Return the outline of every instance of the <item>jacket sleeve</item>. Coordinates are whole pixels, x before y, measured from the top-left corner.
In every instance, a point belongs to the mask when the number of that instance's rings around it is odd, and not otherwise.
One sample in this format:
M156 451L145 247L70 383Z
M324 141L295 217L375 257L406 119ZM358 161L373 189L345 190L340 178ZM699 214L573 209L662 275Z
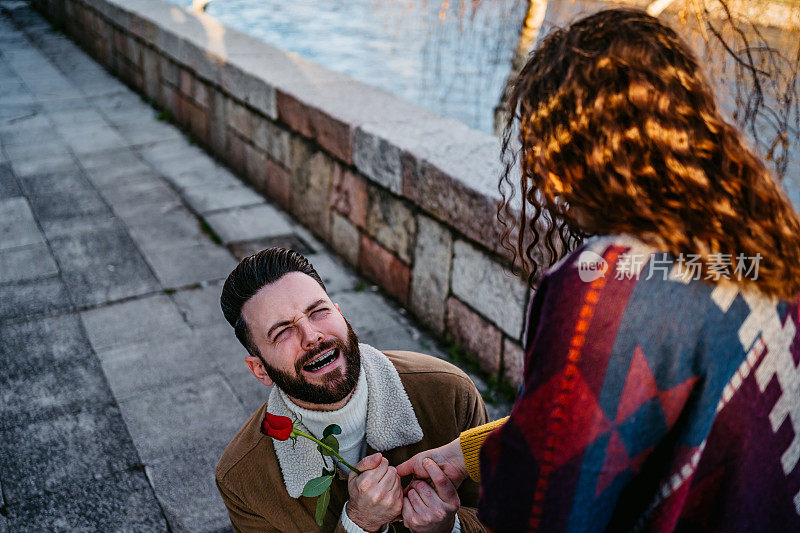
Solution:
M216 484L222 498L228 511L231 523L235 531L239 533L244 533L279 532L279 530L267 521L264 517L254 514L233 492L229 490L217 479Z

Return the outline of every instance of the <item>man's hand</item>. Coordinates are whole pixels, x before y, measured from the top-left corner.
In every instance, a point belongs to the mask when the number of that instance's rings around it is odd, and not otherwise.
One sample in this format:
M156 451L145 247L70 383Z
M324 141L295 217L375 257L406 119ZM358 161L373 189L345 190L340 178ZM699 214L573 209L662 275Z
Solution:
M346 508L347 515L351 521L366 531L371 532L377 531L399 515L403 507L403 494L400 479L395 468L389 465L387 460L377 453L364 458L355 465L363 474L357 475L351 470L348 481L349 501Z
M417 478L426 479L429 477L428 470L424 467L423 463L426 458L431 460L438 465L443 473L452 483L457 488L468 475L466 466L460 445L459 438L446 445L419 453L397 466L397 472L402 477L413 473Z
M453 529L456 513L460 505L460 499L453 483L431 459L424 459L421 463L426 472L426 476L433 482L433 489L427 482L418 480L412 482L409 486L406 498L403 499L402 515L405 526L415 533L450 533Z

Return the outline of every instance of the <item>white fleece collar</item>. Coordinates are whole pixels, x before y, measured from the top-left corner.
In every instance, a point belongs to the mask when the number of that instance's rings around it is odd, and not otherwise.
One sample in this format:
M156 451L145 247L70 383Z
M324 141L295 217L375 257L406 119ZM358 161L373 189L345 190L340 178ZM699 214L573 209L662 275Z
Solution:
M375 450L384 451L416 443L422 440L423 433L398 373L394 366L383 353L366 344L360 343L361 369L367 379L368 391L366 430L366 441ZM322 475L324 463L313 441L300 437L294 446L291 440L282 441L272 440L287 491L292 498L299 498L307 481ZM292 418L292 414L276 386L271 392L267 402L267 413ZM301 423L298 427L307 433L307 428Z

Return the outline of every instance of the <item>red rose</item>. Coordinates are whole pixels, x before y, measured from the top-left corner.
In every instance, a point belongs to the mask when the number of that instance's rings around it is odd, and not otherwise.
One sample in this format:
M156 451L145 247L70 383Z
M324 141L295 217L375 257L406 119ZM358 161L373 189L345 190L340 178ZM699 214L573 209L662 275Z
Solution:
M291 419L287 417L274 415L267 412L261 426L261 432L264 434L277 440L284 441L289 438L293 429L293 423Z

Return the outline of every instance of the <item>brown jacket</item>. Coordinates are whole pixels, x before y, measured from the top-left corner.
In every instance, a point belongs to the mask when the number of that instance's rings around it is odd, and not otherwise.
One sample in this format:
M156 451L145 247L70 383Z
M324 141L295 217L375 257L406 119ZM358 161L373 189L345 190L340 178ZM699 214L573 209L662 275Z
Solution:
M348 499L346 476L340 474L332 483L330 504L322 528L318 527L314 519L316 498L291 498L287 492L272 440L259 432L266 408L266 401L240 429L225 451L216 468L216 482L235 529L241 532L307 532L320 531L344 533L340 518L343 506ZM397 465L419 452L448 443L459 436L460 432L487 422L487 412L482 399L471 380L459 369L447 362L422 354L392 351L384 353L397 370L424 436L420 442L381 452L392 465ZM478 485L468 479L459 488L462 507L458 512L463 532L485 531L476 517ZM391 525L395 532L408 531L399 522ZM369 445L366 454L376 453Z

